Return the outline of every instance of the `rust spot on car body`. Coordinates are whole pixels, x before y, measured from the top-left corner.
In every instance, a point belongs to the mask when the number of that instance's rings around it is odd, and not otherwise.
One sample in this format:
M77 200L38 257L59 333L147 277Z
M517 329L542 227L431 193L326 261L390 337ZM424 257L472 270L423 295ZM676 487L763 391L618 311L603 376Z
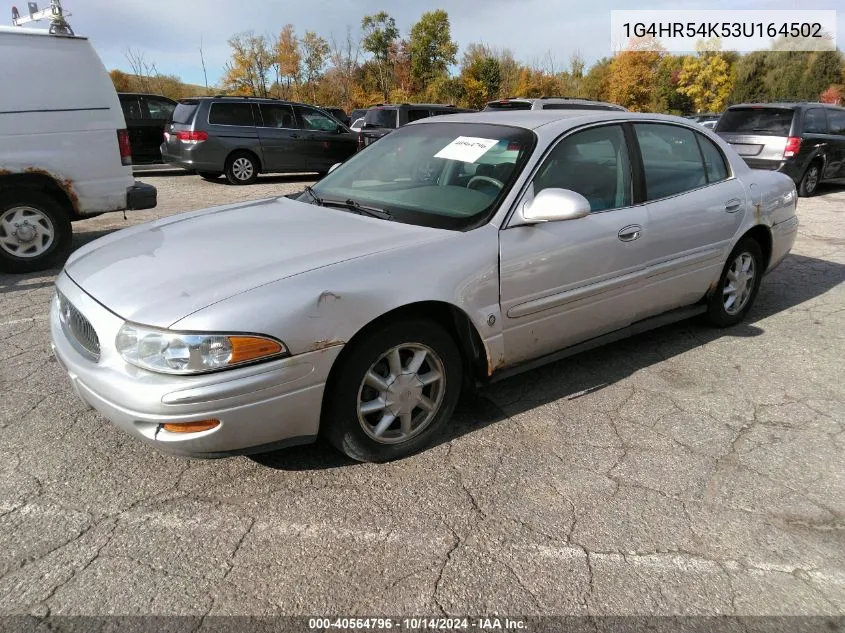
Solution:
M22 174L42 176L48 178L61 189L68 199L72 207L74 213L78 214L79 210L79 202L78 197L74 189L74 184L72 179L62 178L46 170L35 167L28 167L23 170ZM10 170L0 170L0 176L5 175L15 175Z
M329 291L323 291L319 296L317 302L318 307L323 304L326 300L331 299L336 300L340 300L341 296L333 292Z
M314 342L310 347L308 351L317 351L336 346L343 345L345 341L334 339L322 339Z

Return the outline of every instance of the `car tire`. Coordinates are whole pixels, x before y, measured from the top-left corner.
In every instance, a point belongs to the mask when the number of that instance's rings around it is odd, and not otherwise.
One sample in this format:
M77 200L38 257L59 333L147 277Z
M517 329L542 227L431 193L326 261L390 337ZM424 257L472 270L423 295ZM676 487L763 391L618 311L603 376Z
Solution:
M371 331L345 349L332 373L324 398L321 433L340 451L352 459L363 462L385 462L408 456L428 446L443 429L451 416L460 395L463 371L461 356L452 337L439 324L421 319L395 322Z
M809 197L815 195L819 183L821 179L821 172L822 166L818 161L814 161L809 165L802 178L798 186L798 195L801 197Z
M225 174L228 181L234 185L247 185L252 184L256 181L259 171L259 165L257 160L254 156L247 152L238 152L231 155L227 161L226 165Z
M759 243L752 238L745 237L741 240L729 255L715 291L708 301L707 318L712 325L723 328L735 325L743 320L751 308L759 290L764 266L762 253Z
M208 172L204 171L202 172L197 172L201 178L207 181L212 182L218 181L223 172Z
M0 271L12 273L23 273L44 270L52 267L68 256L71 247L72 231L69 215L65 207L54 197L34 189L20 189L0 193Z

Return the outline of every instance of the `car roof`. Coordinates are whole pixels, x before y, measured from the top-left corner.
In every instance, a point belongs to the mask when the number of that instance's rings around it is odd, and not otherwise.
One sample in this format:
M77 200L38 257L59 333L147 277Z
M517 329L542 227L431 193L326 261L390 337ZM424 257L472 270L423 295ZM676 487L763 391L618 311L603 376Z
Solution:
M14 35L37 36L42 36L66 39L74 39L85 40L89 38L84 36L57 34L50 33L48 29L41 29L7 26L0 26L0 35Z
M783 102L765 102L743 103L731 105L728 109L747 108L772 108L793 109L803 107L838 107L835 105L822 102L798 101L785 101Z
M534 111L524 110L473 112L436 116L411 123L408 125L423 125L441 122L470 123L483 123L516 127L537 131L544 127L543 133L557 134L568 129L591 123L619 121L655 121L679 124L696 129L697 123L681 117L670 115L609 110L544 110Z
M490 101L486 105L498 104L510 102L517 102L534 103L539 102L551 104L559 103L572 104L598 104L610 106L617 108L621 111L626 110L623 106L614 103L578 97L511 97Z

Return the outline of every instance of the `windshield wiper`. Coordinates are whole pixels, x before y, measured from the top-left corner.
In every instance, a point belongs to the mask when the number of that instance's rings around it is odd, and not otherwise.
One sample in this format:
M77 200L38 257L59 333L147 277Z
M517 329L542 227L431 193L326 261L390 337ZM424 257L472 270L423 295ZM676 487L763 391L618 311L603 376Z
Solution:
M310 195L310 196L319 207L324 205L323 199L316 194L313 190L311 186L305 186L304 191Z
M343 208L359 214L386 220L392 220L393 216L387 211L375 207L365 206L352 199L347 199L346 201L332 200L328 200L322 199L322 205L325 206Z

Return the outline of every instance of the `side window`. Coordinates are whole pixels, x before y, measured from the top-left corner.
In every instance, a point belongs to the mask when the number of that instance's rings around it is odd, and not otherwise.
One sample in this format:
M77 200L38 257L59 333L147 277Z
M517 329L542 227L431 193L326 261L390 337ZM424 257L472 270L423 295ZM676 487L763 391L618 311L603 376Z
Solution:
M152 97L145 98L150 119L161 120L169 120L175 108L177 106L169 101Z
M431 114L428 110L420 109L408 109L408 123L410 123L431 116Z
M533 183L535 195L546 188L560 188L572 190L584 196L590 203L592 211L600 211L632 205L631 169L627 145L620 125L607 125L576 133L563 139L552 151L542 164Z
M820 108L811 108L806 110L804 116L804 124L803 129L804 133L817 134L828 134L828 128L824 110L825 109Z
M729 174L725 158L721 151L713 142L701 135L696 135L699 143L705 167L708 183L718 182L727 179Z
M845 136L845 110L841 109L830 109L828 112L829 129L831 134Z
M328 132L333 132L337 129L338 125L337 121L313 109L302 106L296 106L295 109L300 122L301 129Z
M262 103L260 106L261 117L263 122L259 124L261 127L283 129L295 129L298 127L294 116L293 108L289 105L277 104L266 104Z
M126 97L120 99L120 102L123 112L125 120L137 120L143 118L142 111L139 99L136 97Z
M238 103L216 102L211 104L208 120L210 124L236 126L255 126L254 122L251 103Z
M695 133L684 127L667 124L648 124L634 124L636 136L641 150L646 186L647 200L654 200L676 195L705 185L708 181Z

